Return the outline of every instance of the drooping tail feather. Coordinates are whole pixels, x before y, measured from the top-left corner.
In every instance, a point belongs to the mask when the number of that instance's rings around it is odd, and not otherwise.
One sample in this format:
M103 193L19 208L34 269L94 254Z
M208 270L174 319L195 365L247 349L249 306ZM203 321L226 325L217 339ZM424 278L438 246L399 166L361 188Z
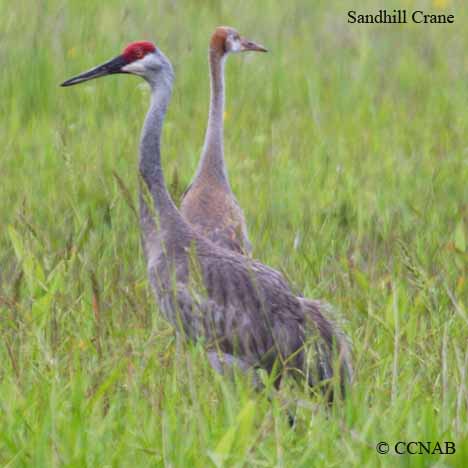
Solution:
M352 382L353 376L351 349L351 345L349 339L341 329L336 317L336 313L329 304L321 301L299 298L306 316L310 319L311 333L318 335L313 339L303 362L304 371L307 377L310 386L314 386L321 381L326 381L335 377L336 372L339 372L339 383L342 395L344 398L346 387ZM333 399L333 391L327 389L330 393L330 399Z

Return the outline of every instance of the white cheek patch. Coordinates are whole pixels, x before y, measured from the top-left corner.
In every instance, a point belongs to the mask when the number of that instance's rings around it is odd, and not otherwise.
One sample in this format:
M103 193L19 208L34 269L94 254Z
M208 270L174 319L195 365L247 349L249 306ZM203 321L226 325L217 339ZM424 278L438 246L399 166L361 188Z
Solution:
M239 39L234 39L228 38L227 40L229 47L229 52L233 53L242 51L241 50L241 44Z
M239 39L232 41L232 49L230 49L234 52L238 52L241 51L241 44Z
M123 67L122 66L122 71L130 73L139 74L144 72L145 68L143 64L143 60L138 60L128 64Z
M123 71L136 74L140 74L144 73L150 64L154 59L151 54L147 54L146 56L140 59L130 63L126 65L122 68Z

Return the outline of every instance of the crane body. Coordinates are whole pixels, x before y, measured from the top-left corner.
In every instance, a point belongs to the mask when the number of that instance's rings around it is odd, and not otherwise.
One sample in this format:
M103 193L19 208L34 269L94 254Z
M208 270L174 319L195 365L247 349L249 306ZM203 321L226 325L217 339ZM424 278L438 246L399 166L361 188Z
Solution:
M139 171L142 180L140 186L140 222L149 278L162 314L179 333L191 340L202 340L205 344L209 360L215 369L219 371L234 364L244 370L262 368L271 373L275 369L281 370L274 379L278 386L284 373L291 373L298 378L305 378L310 385L316 385L337 377L343 389L352 377L350 349L346 336L328 315L328 307L322 303L296 296L281 273L253 259L218 245L204 236L181 216L167 191L161 164L161 131L172 91L174 75L171 63L163 53L151 43L144 41L130 44L118 57L64 82L62 86L68 86L105 75L121 73L138 75L145 79L151 89L150 104L143 127L140 144Z

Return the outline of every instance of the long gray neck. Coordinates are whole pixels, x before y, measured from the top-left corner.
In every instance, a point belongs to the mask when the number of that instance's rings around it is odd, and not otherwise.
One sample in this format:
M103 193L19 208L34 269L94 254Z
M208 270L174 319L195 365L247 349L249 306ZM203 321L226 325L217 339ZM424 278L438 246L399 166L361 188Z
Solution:
M150 106L143 127L140 144L140 153L139 168L140 174L147 186L147 190L142 186L140 193L142 224L148 226L153 223L146 223L151 211L147 209L151 197L155 212L150 214L159 218L160 226L168 229L173 227L175 222L179 224L183 222L167 190L161 165L160 150L160 143L162 126L172 91L172 75L166 79L161 78L157 83L150 83L152 93Z
M210 49L209 56L211 93L209 115L203 150L201 160L195 178L202 177L208 177L216 181L229 187L227 172L224 159L223 130L224 104L225 97L224 92L224 69L225 55L214 49Z

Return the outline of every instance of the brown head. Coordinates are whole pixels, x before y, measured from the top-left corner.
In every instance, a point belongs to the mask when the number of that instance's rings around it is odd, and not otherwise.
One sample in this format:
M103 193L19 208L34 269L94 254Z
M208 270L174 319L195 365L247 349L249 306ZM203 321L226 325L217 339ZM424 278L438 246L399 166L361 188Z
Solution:
M239 35L239 33L233 28L226 26L220 26L215 29L210 41L210 50L217 52L221 55L231 53L248 51L267 52L267 49L261 45L255 43Z

